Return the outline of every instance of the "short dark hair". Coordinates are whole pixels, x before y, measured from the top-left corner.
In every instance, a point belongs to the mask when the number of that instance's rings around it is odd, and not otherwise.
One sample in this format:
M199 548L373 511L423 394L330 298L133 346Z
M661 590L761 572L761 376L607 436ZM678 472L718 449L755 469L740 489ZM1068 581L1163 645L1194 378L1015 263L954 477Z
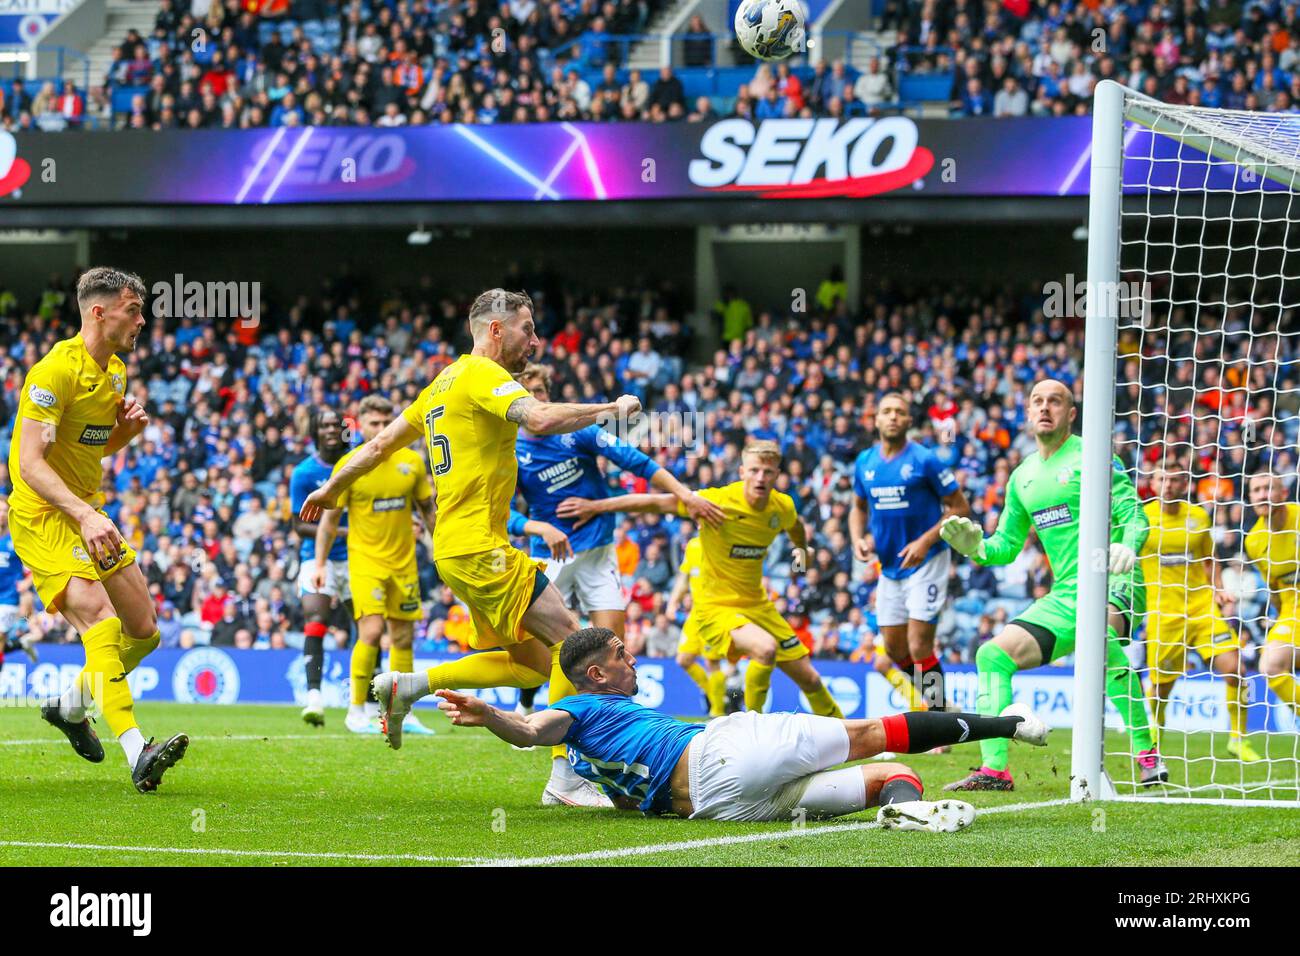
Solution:
M512 292L498 287L484 291L476 297L469 310L469 318L472 328L494 314L509 318L515 316L523 307L533 311L533 302L525 292Z
M100 267L89 268L79 279L76 288L76 296L79 308L84 308L93 301L105 298L118 299L123 289L129 289L143 300L147 294L144 282L137 275L110 267Z
M601 655L617 637L611 629L602 627L587 627L573 632L564 640L559 657L560 668L565 675L576 687L586 683L585 671L595 658Z
M309 433L313 443L318 443L318 438L319 430L326 415L333 415L339 418L340 426L343 426L343 418L341 413L336 409L328 406L313 410L310 417L309 426Z

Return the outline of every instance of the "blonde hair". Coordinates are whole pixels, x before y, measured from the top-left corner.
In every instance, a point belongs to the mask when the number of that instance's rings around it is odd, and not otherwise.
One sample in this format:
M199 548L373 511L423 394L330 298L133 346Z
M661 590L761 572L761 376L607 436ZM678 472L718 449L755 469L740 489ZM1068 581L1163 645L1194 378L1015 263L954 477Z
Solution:
M756 457L766 462L770 462L779 468L783 459L783 455L778 444L771 440L755 439L747 442L742 452L742 462L749 457Z
M551 367L537 363L528 363L525 368L514 376L517 382L527 387L527 382L536 379L540 379L545 389L549 392L552 384L552 372Z

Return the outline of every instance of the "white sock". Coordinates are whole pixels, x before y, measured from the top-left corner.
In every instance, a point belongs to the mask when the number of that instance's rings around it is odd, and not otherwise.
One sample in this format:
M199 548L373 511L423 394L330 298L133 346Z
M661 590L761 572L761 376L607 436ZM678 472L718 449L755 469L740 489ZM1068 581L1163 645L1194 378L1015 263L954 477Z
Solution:
M85 719L86 713L79 680L73 682L64 692L60 698L59 709L60 714L64 719L74 723L78 723Z
M866 787L861 767L854 766L835 770L818 772L805 778L806 786L796 806L803 808L810 819L834 817L859 811L866 807Z
M579 785L583 780L572 768L566 759L558 756L553 758L551 777L552 782L568 787Z
M379 705L377 701L365 701L362 710L364 714L367 718L377 718L379 715Z
M146 743L141 732L138 728L130 728L120 736L118 740L124 751L129 767L133 770Z
M323 701L322 694L319 688L309 689L307 693L307 707L314 709L320 709L323 705Z
M417 673L401 673L397 675L397 691L403 702L410 703L420 699L430 694L427 671Z
M349 718L365 716L366 714L366 707L361 705L349 704L348 715Z

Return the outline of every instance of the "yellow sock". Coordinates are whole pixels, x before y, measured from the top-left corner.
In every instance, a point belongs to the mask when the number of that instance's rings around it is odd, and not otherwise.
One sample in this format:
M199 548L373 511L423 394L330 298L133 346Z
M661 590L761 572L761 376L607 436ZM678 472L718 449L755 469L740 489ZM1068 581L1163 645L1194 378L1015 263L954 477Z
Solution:
M1227 707L1230 725L1230 732L1231 736L1240 738L1246 735L1247 711L1245 698L1247 693L1246 685L1242 681L1235 684L1228 683L1225 690Z
M906 701L910 711L922 711L927 709L923 696L910 679L901 669L891 667L884 675L886 679L890 684Z
M1267 684L1279 698L1290 705L1296 711L1300 714L1300 695L1296 680L1292 674L1286 673L1277 676L1268 678Z
M700 689L707 694L708 690L708 673L697 661L684 668L685 672Z
M89 628L81 637L86 656L86 663L81 675L83 695L95 699L111 731L119 738L130 729L138 727L133 711L133 702L121 656L122 627L120 619L111 617Z
M1157 685L1153 684L1151 691L1148 695L1148 702L1151 714L1151 728L1153 736L1158 744L1165 721L1168 704L1168 699L1163 699L1154 692Z
M551 648L552 660L552 668L549 680L548 704L554 704L565 697L577 694L577 690L561 669L559 665L559 657L562 644L557 644ZM567 761L567 748L563 745L557 745L552 748L553 758L557 757Z
M770 686L774 665L762 664L751 659L746 670L744 695L746 710L756 712L761 712L766 702Z
M721 716L725 715L726 686L727 674L720 668L709 673L707 680L707 693L710 705L709 716Z
M436 666L427 670L428 685L431 692L441 689L477 689L509 686L522 688L537 687L546 681L546 676L515 662L507 652L498 650L470 654L460 659Z
M129 675L145 657L159 646L161 639L160 631L156 630L151 636L142 640L138 640L123 633L121 640L120 658L124 669Z
M368 644L358 639L352 649L350 671L351 694L350 701L355 708L364 704L379 653L378 646Z
M412 647L401 648L393 645L390 649L389 664L392 671L403 673L414 673L414 655Z
M844 714L829 692L824 683L818 690L805 695L814 714L840 719L844 719Z

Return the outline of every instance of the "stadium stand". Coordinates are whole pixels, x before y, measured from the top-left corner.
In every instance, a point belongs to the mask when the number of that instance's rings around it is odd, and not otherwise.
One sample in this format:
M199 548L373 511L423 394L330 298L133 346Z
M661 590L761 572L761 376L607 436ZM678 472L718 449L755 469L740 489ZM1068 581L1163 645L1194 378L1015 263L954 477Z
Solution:
M633 61L633 52L665 0L506 0L497 7L483 0L402 0L396 3L316 0L271 5L261 15L232 0L196 12L162 0L151 32L129 31L115 50L106 75L86 89L0 79L0 115L5 129L122 128L240 128L288 125L417 125L429 123L504 123L558 120L697 121L722 116L865 116L902 110L957 117L1087 114L1096 82L1112 77L1169 103L1288 112L1300 110L1300 5L1279 0L1137 0L1035 0L905 0L886 4L870 55L772 68L748 64L725 28L694 17L675 45L674 64L663 69Z
M1023 426L1025 399L1034 382L1049 375L1081 390L1082 320L1044 318L1042 292L875 288L853 309L831 279L821 285L814 316L781 314L732 298L715 313L718 348L709 361L686 364L679 356L699 353L678 292L666 283L641 292L568 286L553 276L512 272L515 283L537 291L541 361L554 367L556 399L594 402L635 391L658 414L678 415L700 443L641 448L689 484L704 486L734 481L745 436L777 439L787 455L781 487L794 496L816 551L803 580L791 580L787 543L774 547L767 568L770 586L799 632L819 656L863 660L873 655L876 561L855 562L847 540L852 462L874 437L874 403L888 390L907 394L918 436L955 470L978 519L991 531L1002 505L1009 473L1034 444ZM300 644L302 617L294 582L298 559L287 485L291 468L311 451L306 429L311 409L332 404L348 414L373 390L405 404L467 345L462 319L473 289L434 293L427 276L416 294L366 302L342 278L285 308L269 308L256 328L191 319L152 324L127 365L133 386L147 401L153 422L141 440L105 463L106 510L136 549L160 611L164 647L212 643L261 648ZM1244 499L1239 476L1267 463L1294 482L1300 423L1300 359L1291 336L1273 336L1218 377L1211 363L1181 362L1168 378L1160 362L1143 361L1141 374L1170 391L1171 441L1196 443L1197 499ZM663 614L668 586L692 530L686 521L645 516L619 524L615 543L629 600L628 641L636 652L672 653L681 625ZM1050 568L1033 544L1009 567L988 569L957 561L949 585L954 599L939 624L939 643L949 661L970 661L979 645L1050 585ZM37 302L0 294L0 420L9 429L25 371L52 343L76 329L67 282L53 277ZM1268 591L1242 556L1243 527L1255 519L1239 507L1215 509L1214 539L1242 620L1262 620ZM423 549L420 558L425 615L416 632L422 654L453 650L466 643L468 614L439 583ZM1156 416L1143 406L1157 391L1133 386L1117 395L1120 441L1145 440L1149 458L1159 453ZM1218 333L1208 326L1194 342L1185 332L1159 355L1219 354ZM1248 421L1263 415L1280 424L1270 445L1246 448ZM36 613L31 624L51 641L69 637L60 619ZM609 480L617 491L644 491L644 480L610 469ZM0 490L8 490L8 431L0 432ZM1136 379L1136 342L1120 343L1127 379ZM1277 403L1243 404L1247 379L1257 395L1276 389ZM1231 311L1221 322L1224 334L1245 320Z

